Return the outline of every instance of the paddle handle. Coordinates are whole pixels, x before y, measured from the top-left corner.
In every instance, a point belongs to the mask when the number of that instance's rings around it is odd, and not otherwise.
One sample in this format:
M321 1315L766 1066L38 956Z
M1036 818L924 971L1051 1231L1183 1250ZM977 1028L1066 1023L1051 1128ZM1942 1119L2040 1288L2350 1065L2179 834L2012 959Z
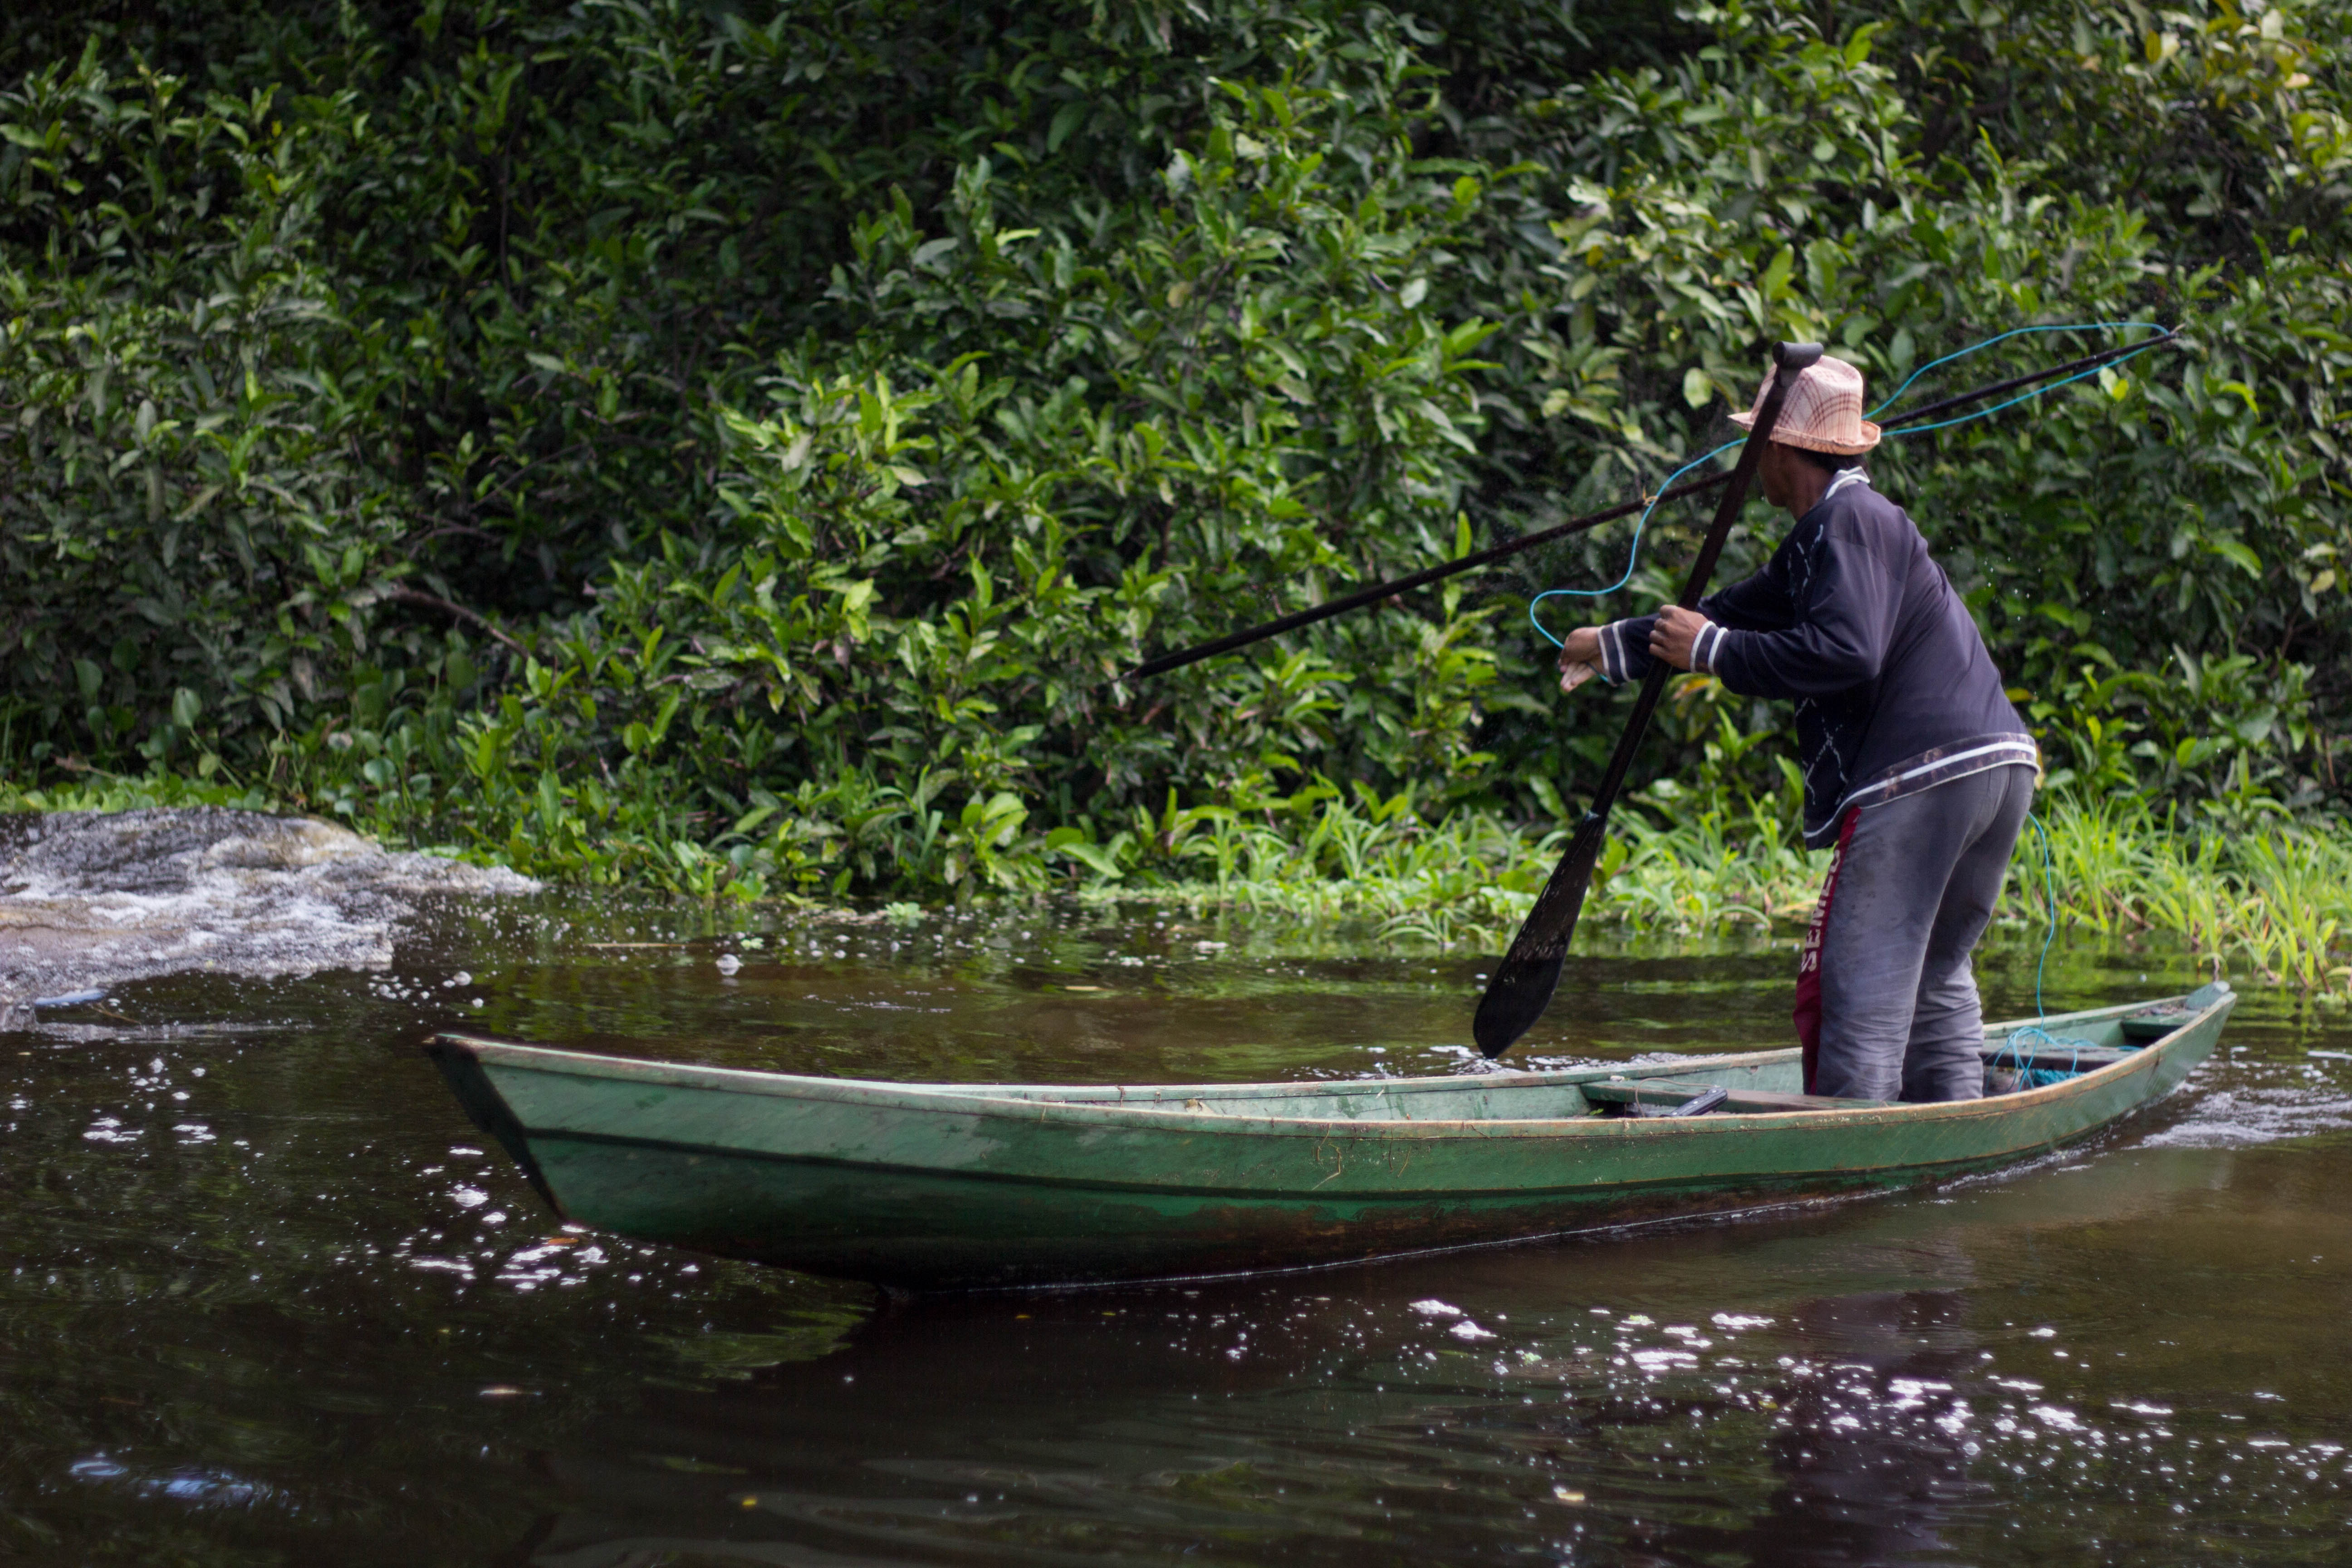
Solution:
M1481 1051L1499 1058L1549 1006L1606 834L1606 820L1664 687L1670 667L1654 658L1633 713L1589 809L1495 973L1474 1017L1473 1034ZM1685 608L1695 608L1708 583L1794 378L1822 356L1820 345L1780 343L1773 353L1778 372L1761 404L1679 601Z
M1753 475L1783 405L1789 389L1799 374L1822 356L1821 344L1780 342L1774 349L1776 374L1718 502L1717 513L1688 574L1677 605L1695 611L1708 584L1730 531L1743 506ZM1594 796L1587 819L1608 816L1672 671L1664 660L1654 658L1633 711Z

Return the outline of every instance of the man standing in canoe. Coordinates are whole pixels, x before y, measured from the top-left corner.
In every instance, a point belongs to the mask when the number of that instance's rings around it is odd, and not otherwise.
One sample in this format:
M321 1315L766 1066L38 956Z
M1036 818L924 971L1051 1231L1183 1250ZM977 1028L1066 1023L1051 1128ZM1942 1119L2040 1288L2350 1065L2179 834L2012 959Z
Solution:
M1882 1100L1934 1101L1979 1098L1983 1085L1981 1014L1969 955L1987 925L2036 783L2039 751L2010 701L1974 622L1906 511L1874 490L1860 460L1881 435L1863 416L1864 382L1856 367L1825 356L1798 376L1756 470L1766 499L1797 521L1762 571L1701 601L1696 613L1679 607L1570 633L1560 652L1564 691L1594 673L1612 684L1645 676L1651 658L1712 675L1740 696L1793 700L1803 781L1805 844L1836 850L1800 960L1795 1014L1809 1093ZM1732 419L1752 428L1754 411Z

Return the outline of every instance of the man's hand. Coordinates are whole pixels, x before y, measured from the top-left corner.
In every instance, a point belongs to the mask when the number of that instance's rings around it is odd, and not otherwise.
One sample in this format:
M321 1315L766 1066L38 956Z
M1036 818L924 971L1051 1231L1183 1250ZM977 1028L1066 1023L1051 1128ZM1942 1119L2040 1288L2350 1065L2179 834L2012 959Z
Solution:
M1582 627L1570 633L1562 645L1559 662L1561 673L1560 689L1565 693L1573 691L1577 687L1599 673L1601 658L1599 628Z
M1651 654L1676 668L1687 670L1693 668L1693 647L1698 634L1711 623L1695 612L1677 606L1669 606L1659 611L1654 626L1649 646Z

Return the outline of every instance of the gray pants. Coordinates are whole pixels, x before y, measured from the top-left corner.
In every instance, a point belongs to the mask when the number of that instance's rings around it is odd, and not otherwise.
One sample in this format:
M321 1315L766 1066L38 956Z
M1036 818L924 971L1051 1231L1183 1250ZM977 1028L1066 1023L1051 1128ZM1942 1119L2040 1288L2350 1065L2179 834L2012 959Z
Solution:
M1843 848L1819 950L1819 1043L1812 1093L1883 1100L1937 1101L1979 1098L1983 1088L1981 1010L1969 956L1990 920L2034 789L2033 771L2011 764L1964 776L1860 812Z

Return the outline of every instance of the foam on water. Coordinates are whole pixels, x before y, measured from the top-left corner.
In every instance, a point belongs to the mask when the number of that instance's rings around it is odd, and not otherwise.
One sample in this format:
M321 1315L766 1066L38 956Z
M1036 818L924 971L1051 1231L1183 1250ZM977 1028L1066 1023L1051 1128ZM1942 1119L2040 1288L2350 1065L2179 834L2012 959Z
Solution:
M2188 1117L2141 1140L2147 1146L2216 1148L2267 1143L2352 1127L2352 1099L2340 1080L2288 1087L2250 1086L2216 1089L2197 1098Z
M195 969L260 978L303 975L331 968L381 968L391 961L394 933L416 910L415 899L434 894L501 895L536 892L539 885L507 869L478 868L425 854L387 852L344 828L316 819L205 808L23 816L0 824L0 1028L29 1024L30 999Z

